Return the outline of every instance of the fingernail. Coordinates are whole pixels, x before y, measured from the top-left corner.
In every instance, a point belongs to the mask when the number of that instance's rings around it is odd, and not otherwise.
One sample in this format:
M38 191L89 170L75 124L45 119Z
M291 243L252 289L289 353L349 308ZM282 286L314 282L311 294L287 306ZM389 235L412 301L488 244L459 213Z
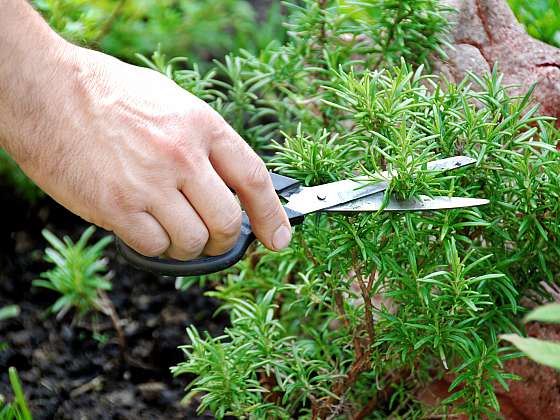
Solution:
M291 238L291 228L284 225L281 225L275 232L272 239L272 244L275 250L280 250L285 248L289 245Z

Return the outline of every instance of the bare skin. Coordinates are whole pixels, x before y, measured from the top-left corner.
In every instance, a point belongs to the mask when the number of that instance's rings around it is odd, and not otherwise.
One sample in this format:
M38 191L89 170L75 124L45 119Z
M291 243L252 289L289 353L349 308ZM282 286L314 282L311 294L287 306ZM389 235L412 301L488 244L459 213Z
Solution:
M234 189L248 214L256 236L269 249L278 250L287 246L292 235L289 221L275 193L264 163L226 122L206 104L156 72L124 63L106 55L69 44L52 31L35 11L24 0L0 0L0 140L0 144L42 189L65 207L90 222L114 232L130 246L146 256L164 255L183 260L191 259L201 254L218 255L230 249L239 235L241 220L241 208L228 186Z

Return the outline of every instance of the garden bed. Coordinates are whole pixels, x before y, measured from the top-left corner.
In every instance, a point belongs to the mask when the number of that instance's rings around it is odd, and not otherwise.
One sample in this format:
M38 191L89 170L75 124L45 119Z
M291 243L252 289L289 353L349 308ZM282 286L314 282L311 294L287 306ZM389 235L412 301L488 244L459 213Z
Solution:
M0 343L5 343L5 349L0 352L0 394L11 396L7 374L7 368L14 365L18 370L35 419L95 419L214 418L210 416L195 416L196 403L186 408L179 404L189 377L173 378L168 368L183 360L182 351L176 348L186 342L185 327L192 324L215 335L221 331L227 321L225 316L212 317L217 305L212 299L203 296L203 291L194 286L187 292L176 291L173 278L158 277L134 270L120 260L113 246L105 253L110 259L110 269L114 272L113 289L109 294L120 316L128 343L128 350L132 361L126 365L119 364L120 354L109 318L101 316L96 322L108 340L105 344L94 338L90 327L71 325L71 316L58 321L46 311L57 297L44 289L31 287L31 282L48 268L39 251L47 245L39 232L46 226L59 234L65 233L76 239L88 225L49 199L45 199L30 209L24 201L14 199L13 193L8 187L0 186L0 204L4 210L1 231L0 307L15 304L21 308L20 316L0 323Z

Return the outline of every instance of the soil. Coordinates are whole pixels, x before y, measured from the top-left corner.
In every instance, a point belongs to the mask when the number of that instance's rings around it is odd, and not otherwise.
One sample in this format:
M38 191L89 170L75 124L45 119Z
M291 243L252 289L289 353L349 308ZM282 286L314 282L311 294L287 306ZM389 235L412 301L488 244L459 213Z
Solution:
M210 414L196 415L196 400L186 407L180 404L185 387L192 378L185 376L174 378L168 369L184 359L178 347L186 342L185 328L192 324L217 336L228 322L224 315L213 317L218 302L204 296L203 291L195 287L185 292L176 291L173 278L156 276L135 270L126 264L111 245L106 253L113 276L113 290L108 294L122 321L128 344L127 349L132 361L121 364L116 335L108 317L101 315L96 319L73 324L71 313L59 321L46 311L58 296L49 290L30 286L31 282L49 267L42 259L42 250L47 246L40 230L46 227L58 235L67 234L76 240L88 224L47 198L33 207L15 196L10 188L0 185L0 203L3 218L0 222L0 306L18 304L22 313L16 318L0 322L0 384L0 393L11 399L12 392L8 385L7 370L10 366L17 367L34 419L192 419L213 418ZM104 344L94 338L92 324L108 339ZM108 233L98 230L98 238Z

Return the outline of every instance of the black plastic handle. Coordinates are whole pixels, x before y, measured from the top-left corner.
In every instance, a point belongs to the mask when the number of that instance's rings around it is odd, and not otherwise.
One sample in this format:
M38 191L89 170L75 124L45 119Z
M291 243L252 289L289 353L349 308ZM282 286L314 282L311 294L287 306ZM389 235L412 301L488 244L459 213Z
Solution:
M231 250L221 255L215 256L207 256L187 261L182 261L157 257L148 257L141 254L131 248L117 237L116 242L119 251L127 261L137 268L157 274L172 276L192 276L209 274L221 271L234 265L242 259L248 248L256 239L251 227L249 220L244 211L240 235L237 241ZM292 225L300 224L303 220L303 216L285 207L284 207Z
M117 245L120 252L126 260L137 268L157 274L161 274L171 276L191 276L208 274L221 271L232 266L242 259L248 248L255 239L255 236L251 229L249 221L244 212L240 235L237 241L232 249L226 253L218 256L202 257L188 261L182 261L171 259L167 259L156 257L147 257L135 251L118 238L116 238Z
M188 261L183 261L154 257L147 257L135 251L117 237L116 242L119 251L128 262L140 269L158 274L173 276L194 276L198 275L209 274L223 270L232 266L242 259L249 246L256 239L251 227L249 220L244 211L240 235L237 241L231 250L219 256L201 257ZM299 184L297 180L271 173L271 178L277 194L295 187ZM302 222L303 216L285 207L286 212L292 225L298 224Z

